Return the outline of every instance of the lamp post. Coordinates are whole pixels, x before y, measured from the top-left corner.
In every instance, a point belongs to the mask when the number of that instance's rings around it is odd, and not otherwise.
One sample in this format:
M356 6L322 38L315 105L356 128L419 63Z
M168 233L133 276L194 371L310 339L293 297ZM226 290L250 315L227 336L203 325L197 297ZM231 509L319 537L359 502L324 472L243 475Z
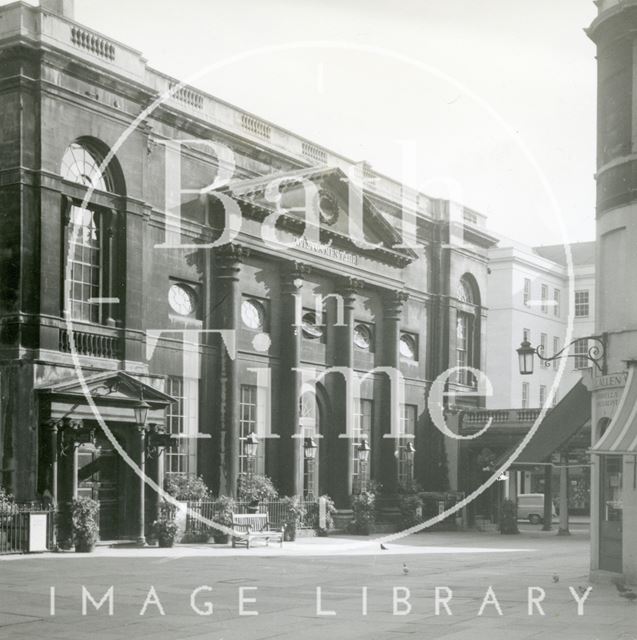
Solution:
M150 405L143 399L143 390L140 386L140 399L134 408L134 414L139 436L139 448L140 454L139 459L140 479L139 492L140 490L139 504L138 531L137 546L146 546L145 529L145 474L146 422Z
M259 441L255 433L251 432L246 438L244 444L244 448L247 458L247 470L248 480L251 480L254 474L254 466L256 459Z
M308 480L306 494L307 499L313 499L314 472L316 456L318 445L312 437L306 437L304 441L304 455L307 466L307 474Z
M534 368L534 356L537 355L539 359L546 367L550 367L550 363L562 357L582 358L591 361L602 375L606 373L606 365L607 333L598 335L584 336L573 340L552 356L548 357L544 355L544 347L540 345L534 348L524 336L521 345L516 351L518 355L519 363L519 371L521 375L529 375L533 374ZM587 347L586 352L573 354L565 353L572 345L585 340ZM589 346L589 341L595 343Z
M405 447L405 457L407 462L408 468L407 479L408 487L411 489L413 486L414 477L413 479L414 461L414 455L416 450L411 441L409 441Z
M367 491L367 464L369 459L370 449L367 439L363 438L359 445L356 448L356 452L357 458L360 464L360 493Z

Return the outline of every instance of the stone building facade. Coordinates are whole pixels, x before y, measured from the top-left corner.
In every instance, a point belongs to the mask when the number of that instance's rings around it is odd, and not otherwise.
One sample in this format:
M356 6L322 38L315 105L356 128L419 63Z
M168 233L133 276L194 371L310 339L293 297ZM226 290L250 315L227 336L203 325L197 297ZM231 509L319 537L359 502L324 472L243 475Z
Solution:
M139 52L75 22L69 0L43 0L41 8L18 2L0 8L0 214L3 232L0 237L0 482L21 500L91 495L100 500L102 537L144 536L144 525L157 507L156 491L166 473L200 473L215 493L235 494L239 475L248 472L245 439L250 432L261 434L255 471L269 475L284 494L330 494L342 508L365 481L378 481L389 496L412 474L426 488L455 488L457 445L433 427L427 407L430 383L450 366L483 366L485 357L487 250L494 242L481 215L453 203L433 199L305 139L150 68ZM448 381L447 392L473 392L475 380L463 367ZM356 459L356 446L366 438L372 451L366 468ZM398 371L404 381L404 398L393 392L387 370ZM313 437L319 448L315 464L305 460L305 437ZM348 394L343 370L360 377L360 392ZM479 406L480 398L464 395L454 401ZM408 440L417 450L411 466L405 455ZM149 413L140 426L138 410L143 403ZM179 436L168 448L164 432Z

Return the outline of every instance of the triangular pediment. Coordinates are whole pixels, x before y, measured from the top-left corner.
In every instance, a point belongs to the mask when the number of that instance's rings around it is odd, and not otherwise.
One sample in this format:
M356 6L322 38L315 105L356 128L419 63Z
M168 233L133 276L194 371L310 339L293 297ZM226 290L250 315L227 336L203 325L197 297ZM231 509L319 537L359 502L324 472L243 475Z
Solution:
M306 191L304 181L313 183L313 192L318 199L318 224L322 242L331 242L354 253L372 255L381 259L399 263L403 266L419 257L412 249L396 248L403 243L400 233L377 207L367 193L350 184L350 179L341 168L323 166L235 181L224 188L233 198L254 210L258 210L266 214L277 209L273 200L277 190L280 194L280 208L288 211L287 217L291 221L305 221ZM297 224L296 228L301 234L303 227Z
M131 404L137 402L142 398L154 409L165 407L176 401L175 399L142 380L123 371L116 371L88 375L81 380L75 375L39 389L41 393L63 396L87 397L87 392L96 402L105 401L115 404Z

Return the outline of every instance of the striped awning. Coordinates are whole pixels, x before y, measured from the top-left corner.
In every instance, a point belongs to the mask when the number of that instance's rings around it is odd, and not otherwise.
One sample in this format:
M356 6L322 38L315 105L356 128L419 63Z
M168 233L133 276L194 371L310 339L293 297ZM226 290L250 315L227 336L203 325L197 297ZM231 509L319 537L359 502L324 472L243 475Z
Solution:
M629 362L628 374L624 390L617 409L605 433L591 449L591 453L601 455L637 455L637 362Z

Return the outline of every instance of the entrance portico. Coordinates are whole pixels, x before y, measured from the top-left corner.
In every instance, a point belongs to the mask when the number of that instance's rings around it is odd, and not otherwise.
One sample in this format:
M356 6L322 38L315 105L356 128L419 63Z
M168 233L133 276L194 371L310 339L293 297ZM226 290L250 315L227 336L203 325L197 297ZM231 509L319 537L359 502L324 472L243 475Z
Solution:
M40 423L39 432L38 490L41 495L48 496L54 504L62 504L78 497L91 497L100 503L100 535L101 539L135 538L143 542L147 523L153 520L158 508L157 493L149 489L139 472L147 474L149 479L160 485L163 474L162 456L148 454L157 451L153 441L165 429L165 410L174 400L162 391L164 381L162 377L142 376L138 377L120 371L88 376L81 382L74 376L39 390ZM141 401L146 404L148 411L145 424L139 424L135 409Z

